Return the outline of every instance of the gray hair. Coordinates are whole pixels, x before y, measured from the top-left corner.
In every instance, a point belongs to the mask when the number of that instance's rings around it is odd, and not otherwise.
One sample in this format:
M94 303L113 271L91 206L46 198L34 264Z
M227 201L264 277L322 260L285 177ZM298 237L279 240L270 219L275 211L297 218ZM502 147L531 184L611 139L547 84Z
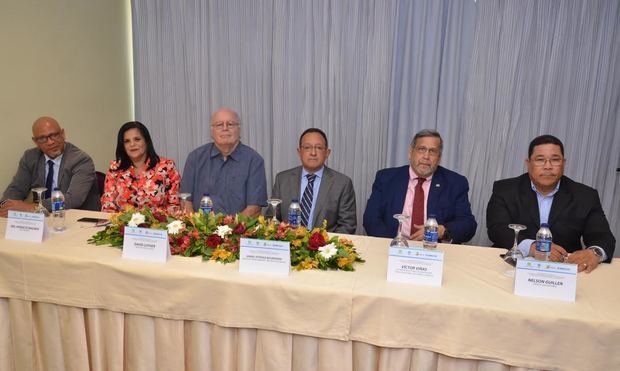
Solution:
M418 138L428 137L432 137L439 138L440 142L439 147L440 154L442 152L443 148L443 141L440 135L436 130L428 129L423 129L416 133L411 142L410 145L411 148L415 148L415 145Z

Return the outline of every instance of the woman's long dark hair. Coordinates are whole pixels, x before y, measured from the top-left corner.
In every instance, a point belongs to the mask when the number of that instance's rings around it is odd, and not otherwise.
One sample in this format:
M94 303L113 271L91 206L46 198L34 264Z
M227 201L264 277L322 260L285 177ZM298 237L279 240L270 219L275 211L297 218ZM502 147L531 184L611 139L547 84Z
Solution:
M148 130L141 122L135 121L131 121L122 125L118 133L116 152L116 158L119 163L119 167L117 171L123 171L128 169L132 165L132 161L127 154L124 147L124 134L129 130L134 129L138 129L143 137L147 145L146 152L146 160L148 163L147 171L157 165L159 161L159 157L154 148L153 143Z

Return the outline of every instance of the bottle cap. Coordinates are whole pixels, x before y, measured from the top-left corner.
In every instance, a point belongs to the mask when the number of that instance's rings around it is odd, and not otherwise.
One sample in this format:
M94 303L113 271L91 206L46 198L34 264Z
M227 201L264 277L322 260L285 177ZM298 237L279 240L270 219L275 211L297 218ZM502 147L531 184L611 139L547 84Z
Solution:
M54 191L58 191L61 189L58 187L56 187L52 190Z
M205 196L209 196L209 194L210 193L206 192L202 195Z
M547 223L542 223L541 226L541 228L549 228L549 224Z
M292 198L291 202L299 202L298 198Z

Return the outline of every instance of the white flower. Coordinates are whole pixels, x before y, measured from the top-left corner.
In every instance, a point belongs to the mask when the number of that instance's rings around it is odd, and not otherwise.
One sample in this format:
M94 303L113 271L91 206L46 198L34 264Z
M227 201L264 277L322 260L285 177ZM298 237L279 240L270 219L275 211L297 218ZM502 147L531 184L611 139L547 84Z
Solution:
M133 213L131 219L128 223L127 225L131 227L136 227L141 224L145 222L145 216L142 214L138 212L139 213Z
M167 228L168 234L174 235L178 233L185 228L185 224L180 220L176 220L171 222L167 225Z
M329 260L332 257L337 254L338 251L336 246L332 243L325 245L318 248L320 254L325 260Z
M217 229L216 234L223 239L228 235L232 233L233 230L227 225L221 225L217 227Z

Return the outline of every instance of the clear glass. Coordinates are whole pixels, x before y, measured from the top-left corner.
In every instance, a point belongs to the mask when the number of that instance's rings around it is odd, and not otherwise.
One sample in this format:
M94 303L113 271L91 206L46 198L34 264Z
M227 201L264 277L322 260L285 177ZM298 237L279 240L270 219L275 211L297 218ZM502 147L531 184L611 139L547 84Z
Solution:
M398 232L397 236L391 241L390 246L391 247L399 247L408 248L409 246L407 240L403 234L402 232L402 228L403 222L404 222L410 218L410 216L409 215L401 214L395 214L393 217L398 220L399 223Z
M508 252L502 255L503 260L512 266L516 266L517 259L523 259L524 257L522 253L518 248L518 236L520 231L528 228L524 225L518 224L509 224L508 227L514 231L515 236L513 246ZM514 276L515 269L510 269L504 273L508 276Z
M268 206L268 209L266 213L266 216L271 216L271 222L274 224L279 224L279 222L277 218L277 207L282 201L283 200L279 199L272 198L267 200L267 201L270 206L270 209Z
M43 193L48 190L47 189L46 187L36 187L31 189L32 192L37 194L38 203L34 211L34 213L50 214L47 210L43 205Z
M180 202L180 208L183 213L183 211L187 211L189 212L191 210L186 210L186 208L185 206L187 202L190 202L191 193L183 192L185 193L179 193L178 195L181 201Z

